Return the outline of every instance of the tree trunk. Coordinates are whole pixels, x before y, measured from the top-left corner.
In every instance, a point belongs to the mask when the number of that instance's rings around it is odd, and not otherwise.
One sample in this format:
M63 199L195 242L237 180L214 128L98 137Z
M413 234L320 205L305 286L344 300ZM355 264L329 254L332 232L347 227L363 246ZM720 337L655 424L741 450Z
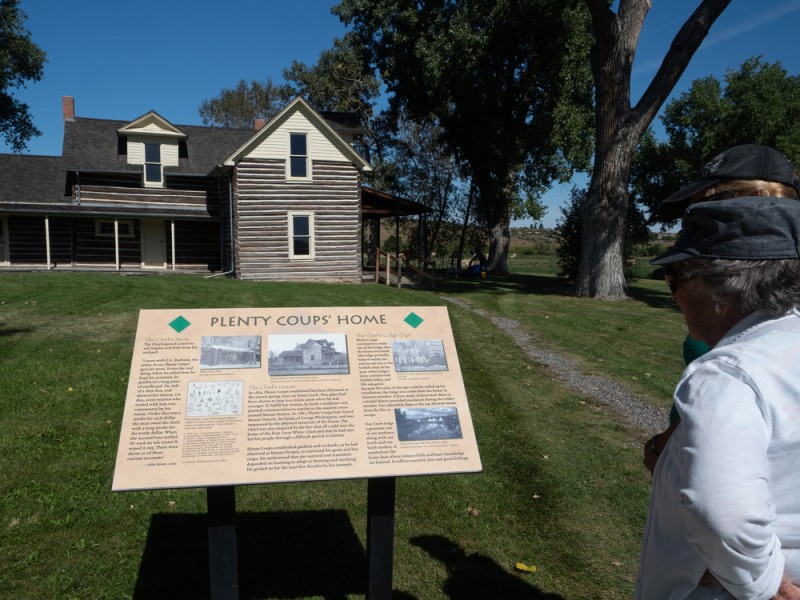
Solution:
M508 251L510 244L510 224L507 216L489 224L490 241L488 263L488 271L493 273L504 274L508 273L508 267L507 263Z
M632 154L625 149L615 148L616 152L596 155L595 167L587 198L582 207L581 218L583 229L580 265L574 288L576 295L608 300L619 300L627 297L627 287L624 275L623 252L626 223L628 194L626 190Z
M650 0L624 0L618 4L618 14L612 11L607 0L585 0L592 17L595 39L590 58L595 87L596 111L595 165L587 198L582 211L582 253L574 289L575 295L615 300L627 297L622 261L628 198L627 185L634 151L642 136L680 77L711 26L731 0L703 0L679 31L653 80L635 107L630 106L630 80L634 56L642 25L651 5Z

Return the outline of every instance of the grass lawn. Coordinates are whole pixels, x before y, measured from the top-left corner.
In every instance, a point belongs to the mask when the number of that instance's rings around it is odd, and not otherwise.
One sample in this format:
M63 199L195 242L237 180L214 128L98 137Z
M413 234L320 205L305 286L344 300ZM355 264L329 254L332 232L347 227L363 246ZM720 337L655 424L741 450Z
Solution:
M448 306L484 467L482 474L401 478L397 481L394 581L397 599L629 598L632 594L638 563L639 542L650 487L639 449L646 432L631 431L604 407L556 383L540 365L528 363L519 349L487 320L442 299L457 294L475 306L516 320L539 341L583 360L588 368L624 381L645 400L665 407L681 370L680 347L684 327L661 282L641 280L633 285L629 302L607 303L571 298L540 262L524 257L510 265L516 275L483 281L446 281L438 291L400 290L384 286L257 283L186 276L121 276L110 274L0 273L0 413L3 417L0 443L0 598L171 598L208 598L205 489L112 493L110 487L139 308L172 308L444 304ZM364 598L366 486L365 480L238 486L237 497L241 598ZM517 561L538 567L534 574L515 571Z

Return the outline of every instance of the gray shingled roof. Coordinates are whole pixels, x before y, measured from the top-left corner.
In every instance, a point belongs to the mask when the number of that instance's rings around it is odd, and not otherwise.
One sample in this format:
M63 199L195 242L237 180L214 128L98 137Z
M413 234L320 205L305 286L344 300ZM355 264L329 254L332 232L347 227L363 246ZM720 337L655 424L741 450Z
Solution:
M70 171L76 170L85 171L141 172L142 165L127 165L126 145L123 138L118 137L117 130L127 125L129 121L81 118L65 121L63 155L65 168ZM185 147L180 148L179 167L166 167L165 172L195 175L206 175L235 150L254 135L254 130L234 129L196 126L174 125L187 135Z
M26 155L16 154L2 154L0 158L0 199L9 202L63 202L68 205L72 199L67 193L62 161L61 157Z

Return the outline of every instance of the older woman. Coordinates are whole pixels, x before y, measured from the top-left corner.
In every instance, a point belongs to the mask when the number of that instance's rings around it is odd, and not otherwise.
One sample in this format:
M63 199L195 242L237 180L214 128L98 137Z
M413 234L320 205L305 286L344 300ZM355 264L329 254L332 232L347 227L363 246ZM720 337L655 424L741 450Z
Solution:
M705 165L695 180L663 201L665 214L673 213L680 216L689 205L699 202L750 196L800 198L800 187L793 164L780 152L768 146L753 144L745 144L732 147L717 155ZM657 460L667 441L680 420L674 406L670 413L670 423L668 428L650 438L644 446L644 464L652 472ZM707 344L688 335L683 345L683 356L687 364L708 351Z
M688 366L673 396L681 422L664 448L654 471L653 492L644 534L637 597L643 600L697 598L800 599L800 524L800 306L800 201L760 197L696 203L684 214L682 231L674 247L652 262L666 267L667 282L693 337L709 344L711 351Z

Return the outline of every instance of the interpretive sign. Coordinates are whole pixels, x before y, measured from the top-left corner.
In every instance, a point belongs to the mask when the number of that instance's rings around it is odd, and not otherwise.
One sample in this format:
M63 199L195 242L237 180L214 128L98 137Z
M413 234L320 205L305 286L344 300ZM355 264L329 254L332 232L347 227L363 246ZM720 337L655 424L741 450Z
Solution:
M475 472L482 468L446 307L331 307L179 310L144 310L140 312L112 489L121 490L212 486L333 479Z

